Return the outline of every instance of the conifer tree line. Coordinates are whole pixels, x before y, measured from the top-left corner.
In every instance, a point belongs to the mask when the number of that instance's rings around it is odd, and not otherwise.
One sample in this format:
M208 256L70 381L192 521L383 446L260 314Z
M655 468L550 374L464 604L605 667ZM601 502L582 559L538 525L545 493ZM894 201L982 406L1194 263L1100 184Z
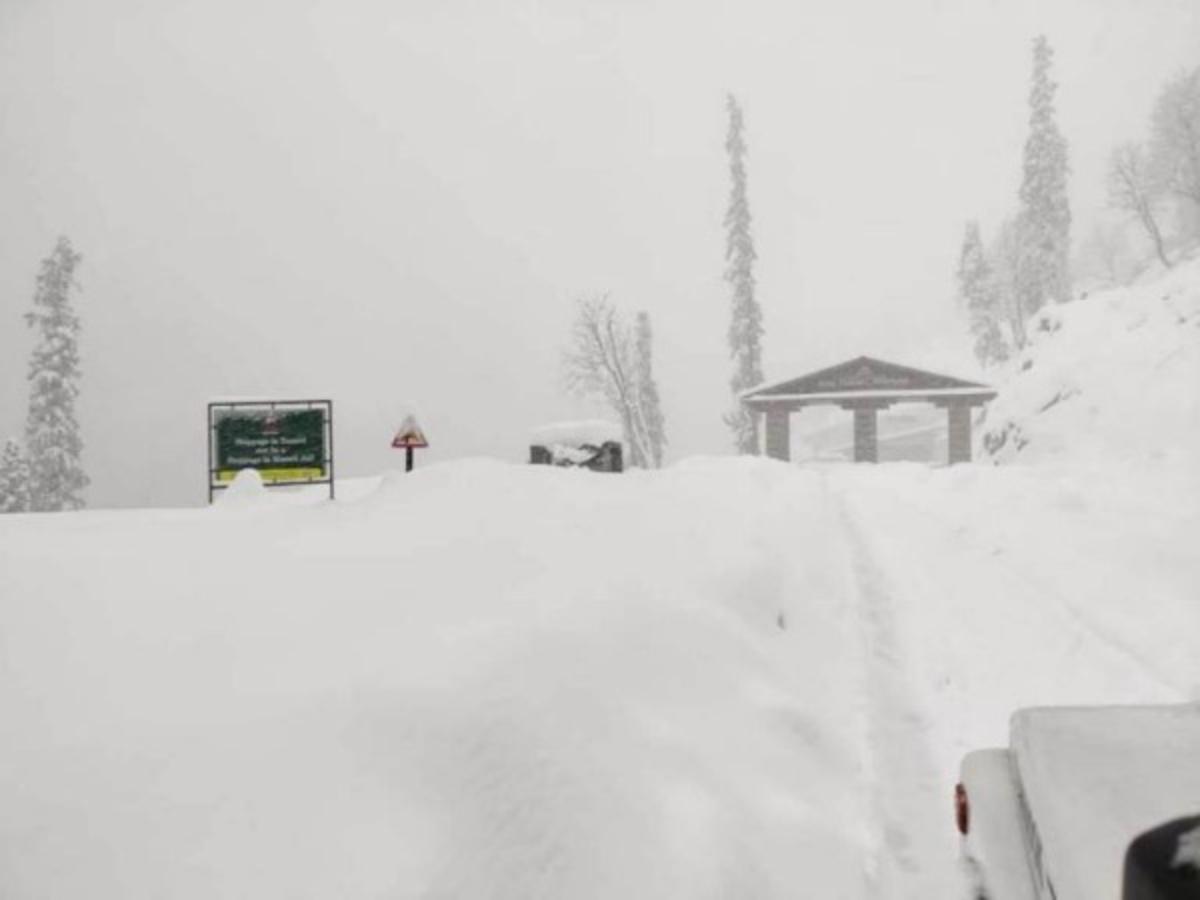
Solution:
M966 223L956 273L956 296L966 315L975 354L983 366L1001 363L1027 344L1029 321L1048 303L1062 303L1071 297L1071 215L1067 195L1069 168L1067 144L1056 123L1052 49L1044 36L1034 39L1028 129L1016 212L998 227L986 244L977 220ZM1161 89L1152 110L1146 141L1120 144L1111 151L1107 176L1109 204L1117 225L1099 224L1082 247L1076 273L1107 283L1121 283L1152 262L1168 268L1200 244L1200 66L1173 76ZM1142 243L1141 263L1125 261L1130 233Z
M978 221L969 221L965 228L956 275L958 300L965 309L975 354L983 366L1001 363L1027 343L1027 322L1049 303L1063 303L1070 299L1071 285L1069 264L1071 216L1067 192L1069 171L1068 145L1057 124L1055 101L1057 85L1052 76L1053 50L1044 35L1033 41L1031 86L1028 96L1029 125L1024 147L1016 213L999 227L990 246L985 246Z
M0 454L0 512L55 511L79 509L84 506L83 491L89 482L82 465L83 443L74 407L80 392L79 319L72 306L71 295L78 287L74 274L82 259L66 237L60 237L50 255L42 262L36 282L32 308L25 316L26 323L35 333L35 343L28 366L29 400L23 446L11 437Z

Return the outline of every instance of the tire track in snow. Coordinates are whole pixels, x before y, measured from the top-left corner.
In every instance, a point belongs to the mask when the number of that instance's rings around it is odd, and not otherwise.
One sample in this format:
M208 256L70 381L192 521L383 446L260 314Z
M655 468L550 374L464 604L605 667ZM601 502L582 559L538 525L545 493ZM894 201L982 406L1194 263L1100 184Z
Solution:
M953 860L946 852L946 843L936 839L945 829L945 792L927 742L928 720L916 698L911 676L895 619L892 584L872 548L867 530L856 519L843 493L832 491L844 543L848 598L854 605L861 637L868 794L868 803L878 828L870 873L873 898L954 897Z
M1141 677L1182 700L1186 698L1186 687L1177 683L1150 659L1140 653L1110 630L1085 616L1074 602L1064 596L1061 590L1044 578L1039 578L1004 555L998 556L977 538L961 531L955 522L929 505L908 496L898 498L908 513L916 513L935 525L942 532L947 545L956 547L957 554L968 553L981 571L991 570L1002 572L1006 578L1022 588L1022 595L1041 598L1054 605L1053 612L1095 641L1098 647Z

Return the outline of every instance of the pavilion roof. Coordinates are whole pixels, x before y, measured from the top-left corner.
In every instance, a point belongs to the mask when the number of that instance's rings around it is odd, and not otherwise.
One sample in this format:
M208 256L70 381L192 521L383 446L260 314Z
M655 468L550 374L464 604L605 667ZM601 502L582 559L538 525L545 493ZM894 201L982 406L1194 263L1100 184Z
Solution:
M922 370L864 356L804 375L758 386L740 395L743 402L753 407L764 407L782 403L836 402L853 399L892 399L933 400L956 397L990 401L996 393L985 385L938 373Z

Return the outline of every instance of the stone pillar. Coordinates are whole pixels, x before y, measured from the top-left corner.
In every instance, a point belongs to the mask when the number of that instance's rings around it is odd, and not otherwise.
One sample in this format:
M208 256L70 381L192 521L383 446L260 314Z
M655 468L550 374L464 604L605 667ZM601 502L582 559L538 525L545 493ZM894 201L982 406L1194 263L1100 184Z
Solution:
M782 407L769 407L766 412L765 419L765 450L768 457L783 461L790 461L790 410Z
M851 410L854 415L854 462L878 462L877 414L879 410L887 408L890 404L888 400L863 399L843 402L839 404L843 409Z
M970 462L972 457L971 415L972 407L969 403L951 403L947 405L948 417L948 463L952 465L957 463Z
M869 405L852 406L854 417L854 462L878 462L877 419L877 407Z

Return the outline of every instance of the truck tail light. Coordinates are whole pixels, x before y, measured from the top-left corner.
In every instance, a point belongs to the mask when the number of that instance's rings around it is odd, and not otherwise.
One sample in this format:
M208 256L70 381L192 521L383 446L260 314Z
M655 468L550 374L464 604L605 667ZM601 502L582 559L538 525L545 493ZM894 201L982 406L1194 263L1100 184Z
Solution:
M965 836L969 833L970 817L970 810L967 792L963 784L959 783L955 786L954 798L956 826L960 834Z

